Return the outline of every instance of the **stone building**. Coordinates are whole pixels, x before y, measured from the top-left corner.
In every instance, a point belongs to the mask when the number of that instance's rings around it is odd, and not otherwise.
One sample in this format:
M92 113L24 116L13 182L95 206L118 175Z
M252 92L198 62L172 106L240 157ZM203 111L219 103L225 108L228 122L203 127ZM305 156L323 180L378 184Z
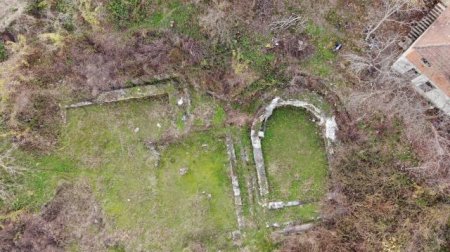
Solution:
M422 20L413 27L407 39L402 45L406 50L398 60L393 64L392 68L399 73L412 76L412 85L418 92L432 103L435 107L440 109L450 116L450 8L446 8L448 3L443 2L437 4Z

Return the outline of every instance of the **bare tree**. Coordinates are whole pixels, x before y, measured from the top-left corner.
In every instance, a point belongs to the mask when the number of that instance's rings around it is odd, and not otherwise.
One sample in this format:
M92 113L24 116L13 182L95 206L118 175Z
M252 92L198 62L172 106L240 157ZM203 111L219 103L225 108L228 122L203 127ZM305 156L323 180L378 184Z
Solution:
M394 17L396 13L397 14L403 13L408 13L420 10L420 8L416 2L412 0L382 0L382 6L381 10L375 9L369 13L373 13L374 14L369 16L369 20L372 20L368 26L366 35L365 40L368 41L372 36L384 23L389 22L394 22L404 24L408 24L408 22L400 20Z
M11 193L6 184L1 179L7 176L16 176L20 174L24 171L24 168L16 164L16 160L13 155L14 151L17 149L17 145L13 145L0 152L0 174L2 174L0 178L0 199L4 201L10 199L11 197Z
M302 30L305 28L307 20L304 18L300 16L296 15L291 15L291 16L284 18L282 18L276 21L272 22L269 26L271 31L274 32L281 32L287 30L292 27L297 27L297 29L301 29Z
M420 162L417 166L404 168L415 176L423 178L430 185L434 185L440 191L450 193L450 133L448 130L450 127L450 118L441 112L431 118L426 114L430 107L410 86L408 79L398 77L390 82L389 85L378 85L376 89L352 92L348 97L346 104L347 110L359 121L379 113L400 118L403 122L403 131L407 140L411 145Z
M366 50L361 54L357 54L353 52L350 52L343 55L344 59L349 62L349 69L361 79L362 76L370 77L371 81L370 82L372 86L374 83L381 84L386 83L398 78L398 75L391 70L391 66L398 56L399 52L397 49L396 45L399 40L398 36L394 35L384 40L379 40L377 39L372 41L366 45Z
M450 133L448 130L450 127L450 118L443 114L430 124L425 133L427 133L427 137L422 145L422 155L426 158L422 158L426 161L421 163L416 167L411 167L407 169L410 171L419 174L423 177L430 183L438 186L440 190L449 193L450 191ZM411 137L417 137L417 132L410 131ZM410 122L414 124L418 122Z

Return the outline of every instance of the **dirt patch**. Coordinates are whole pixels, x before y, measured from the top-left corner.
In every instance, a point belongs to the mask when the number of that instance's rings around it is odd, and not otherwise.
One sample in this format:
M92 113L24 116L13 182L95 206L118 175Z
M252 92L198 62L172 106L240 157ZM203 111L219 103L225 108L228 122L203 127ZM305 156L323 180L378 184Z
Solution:
M105 250L109 247L118 246L119 242L118 236L107 235L106 226L101 208L95 200L89 187L83 181L76 184L64 184L59 187L53 200L44 206L40 214L27 214L23 215L16 221L9 221L3 223L4 227L0 232L0 244L2 244L0 251L65 251L66 246L70 244L74 244L78 245L81 251L93 250L98 251Z
M281 56L289 56L295 59L301 60L305 60L309 58L314 52L315 48L310 42L308 36L303 34L296 36L291 35L281 39L277 39L274 44L274 48L272 50Z
M227 124L236 126L241 127L245 126L250 124L252 119L250 115L247 114L237 110L230 109L228 110L227 111L227 118L226 122Z

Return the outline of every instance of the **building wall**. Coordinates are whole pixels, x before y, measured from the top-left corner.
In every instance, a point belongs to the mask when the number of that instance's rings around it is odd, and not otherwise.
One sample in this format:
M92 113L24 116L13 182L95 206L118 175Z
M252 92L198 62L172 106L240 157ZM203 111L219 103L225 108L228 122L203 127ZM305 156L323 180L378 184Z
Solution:
M414 89L420 94L432 103L436 108L441 109L445 113L450 116L450 97L445 94L436 84L425 75L420 72L420 69L416 68L405 56L406 52L393 64L392 69L401 74L406 74L411 71L415 71L415 78L411 82Z
M443 48L438 47L428 48L425 49L429 52L427 53L424 52L425 48L412 48L406 52L404 57L415 67L417 71L424 75L433 82L433 84L449 97L450 97L450 81L447 76L450 66L450 51L446 49L450 49L450 46L445 46L446 50L442 50ZM440 53L444 56L449 58L444 60L448 62L445 65L439 64L440 58L432 54Z

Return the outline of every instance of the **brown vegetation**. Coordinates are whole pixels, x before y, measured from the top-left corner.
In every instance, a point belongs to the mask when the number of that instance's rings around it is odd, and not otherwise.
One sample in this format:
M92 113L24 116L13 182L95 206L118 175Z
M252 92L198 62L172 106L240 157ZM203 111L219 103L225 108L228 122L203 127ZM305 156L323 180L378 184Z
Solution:
M65 248L73 242L76 242L82 250L103 250L116 247L120 245L120 238L116 235L109 235L106 231L106 224L101 209L95 200L89 187L84 182L80 182L74 185L70 184L64 184L59 187L56 193L55 198L44 207L41 214L37 215L29 214L22 215L16 220L8 220L0 231L0 251L65 251Z
M296 15L284 16L296 1L255 0L251 1L213 1L205 6L205 11L199 18L199 24L210 45L169 29L159 31L144 29L125 35L107 26L103 30L96 28L82 12L76 12L73 20L78 33L65 32L63 37L56 39L41 38L38 34L51 32L64 26L64 19L51 8L45 12L24 16L20 23L13 25L7 39L21 34L25 36L21 53L13 56L4 66L21 70L5 72L7 100L2 100L2 116L8 129L14 133L13 139L23 147L34 150L49 150L56 144L60 123L60 104L90 99L96 96L99 92L137 84L139 79L149 79L160 74L180 74L201 92L207 92L227 104L228 124L240 126L246 125L250 119L246 113L231 108L231 104L250 106L255 100L270 99L280 86L260 81L270 74L286 75L293 80L282 86L284 92L298 93L305 89L316 92L326 99L336 114L341 143L336 152L332 167L331 197L323 203L323 222L310 232L284 239L282 251L295 251L436 250L450 247L450 198L450 119L430 108L409 86L408 80L391 73L390 66L400 52L397 46L400 36L406 34L408 23L418 19L422 14L421 9L398 0L356 1L338 0L325 8L319 0L304 5L330 9L328 18L347 39L340 63L342 72L329 77L330 82L338 81L349 83L344 87L336 88L304 72L297 65L312 55L315 49L308 36L303 33L304 19ZM118 246L118 238L110 239L105 232L105 220L88 188L83 185L64 185L40 215L24 215L18 221L8 221L0 232L0 242L4 251L23 250L32 251L61 250L72 241L76 241L87 250ZM232 45L241 41L243 33L252 38L261 34L273 37L272 46L259 45L255 52L274 53L276 57L268 65L269 70L255 71L252 64L241 57L239 50ZM83 234L92 228L96 232L92 238ZM318 11L313 21L325 22ZM202 246L193 243L192 248L203 250ZM281 63L287 64L286 70L279 70ZM260 85L252 91L250 85ZM332 13L342 15L337 18Z
M405 168L414 166L417 161L411 152L409 144L402 133L402 125L397 118L379 115L359 121L358 134L357 140L344 141L336 153L338 159L334 165L332 174L335 193L324 205L325 211L324 222L314 230L305 234L288 239L284 245L284 251L343 251L354 250L358 251L375 250L386 250L390 249L412 251L434 250L446 246L450 208L446 203L448 199L447 194L434 191L411 180L408 176Z
M373 26L368 41L357 41L362 47L356 55L355 51L344 53L351 74L355 77L351 90L339 90L340 97L343 101L349 120L339 120L341 144L336 153L336 159L332 164L332 195L323 204L324 222L312 231L285 239L282 251L369 251L373 250L432 251L450 248L449 232L450 208L448 204L450 189L450 135L448 129L450 118L435 110L431 110L425 101L410 87L408 79L398 76L391 71L390 66L400 53L397 46L399 26L385 26L382 20L377 20L379 27ZM401 16L402 25L412 18L419 18L414 15ZM397 12L391 14L397 17Z
M4 78L8 80L7 87L9 100L5 102L2 113L7 126L12 130L16 132L15 139L20 145L30 150L49 150L55 145L61 120L60 111L62 104L95 98L100 92L123 87L130 84L130 80L135 81L143 78L147 80L157 75L183 71L186 67L199 64L206 54L202 44L190 38L168 32L157 32L143 30L135 33L128 40L116 32L98 33L89 30L81 36L68 35L64 38L58 38L64 41L64 46L59 46L52 41L42 39L31 41L23 48L23 58L19 65L20 72L6 72ZM24 34L30 39L35 35L36 29ZM17 64L11 60L11 64Z

